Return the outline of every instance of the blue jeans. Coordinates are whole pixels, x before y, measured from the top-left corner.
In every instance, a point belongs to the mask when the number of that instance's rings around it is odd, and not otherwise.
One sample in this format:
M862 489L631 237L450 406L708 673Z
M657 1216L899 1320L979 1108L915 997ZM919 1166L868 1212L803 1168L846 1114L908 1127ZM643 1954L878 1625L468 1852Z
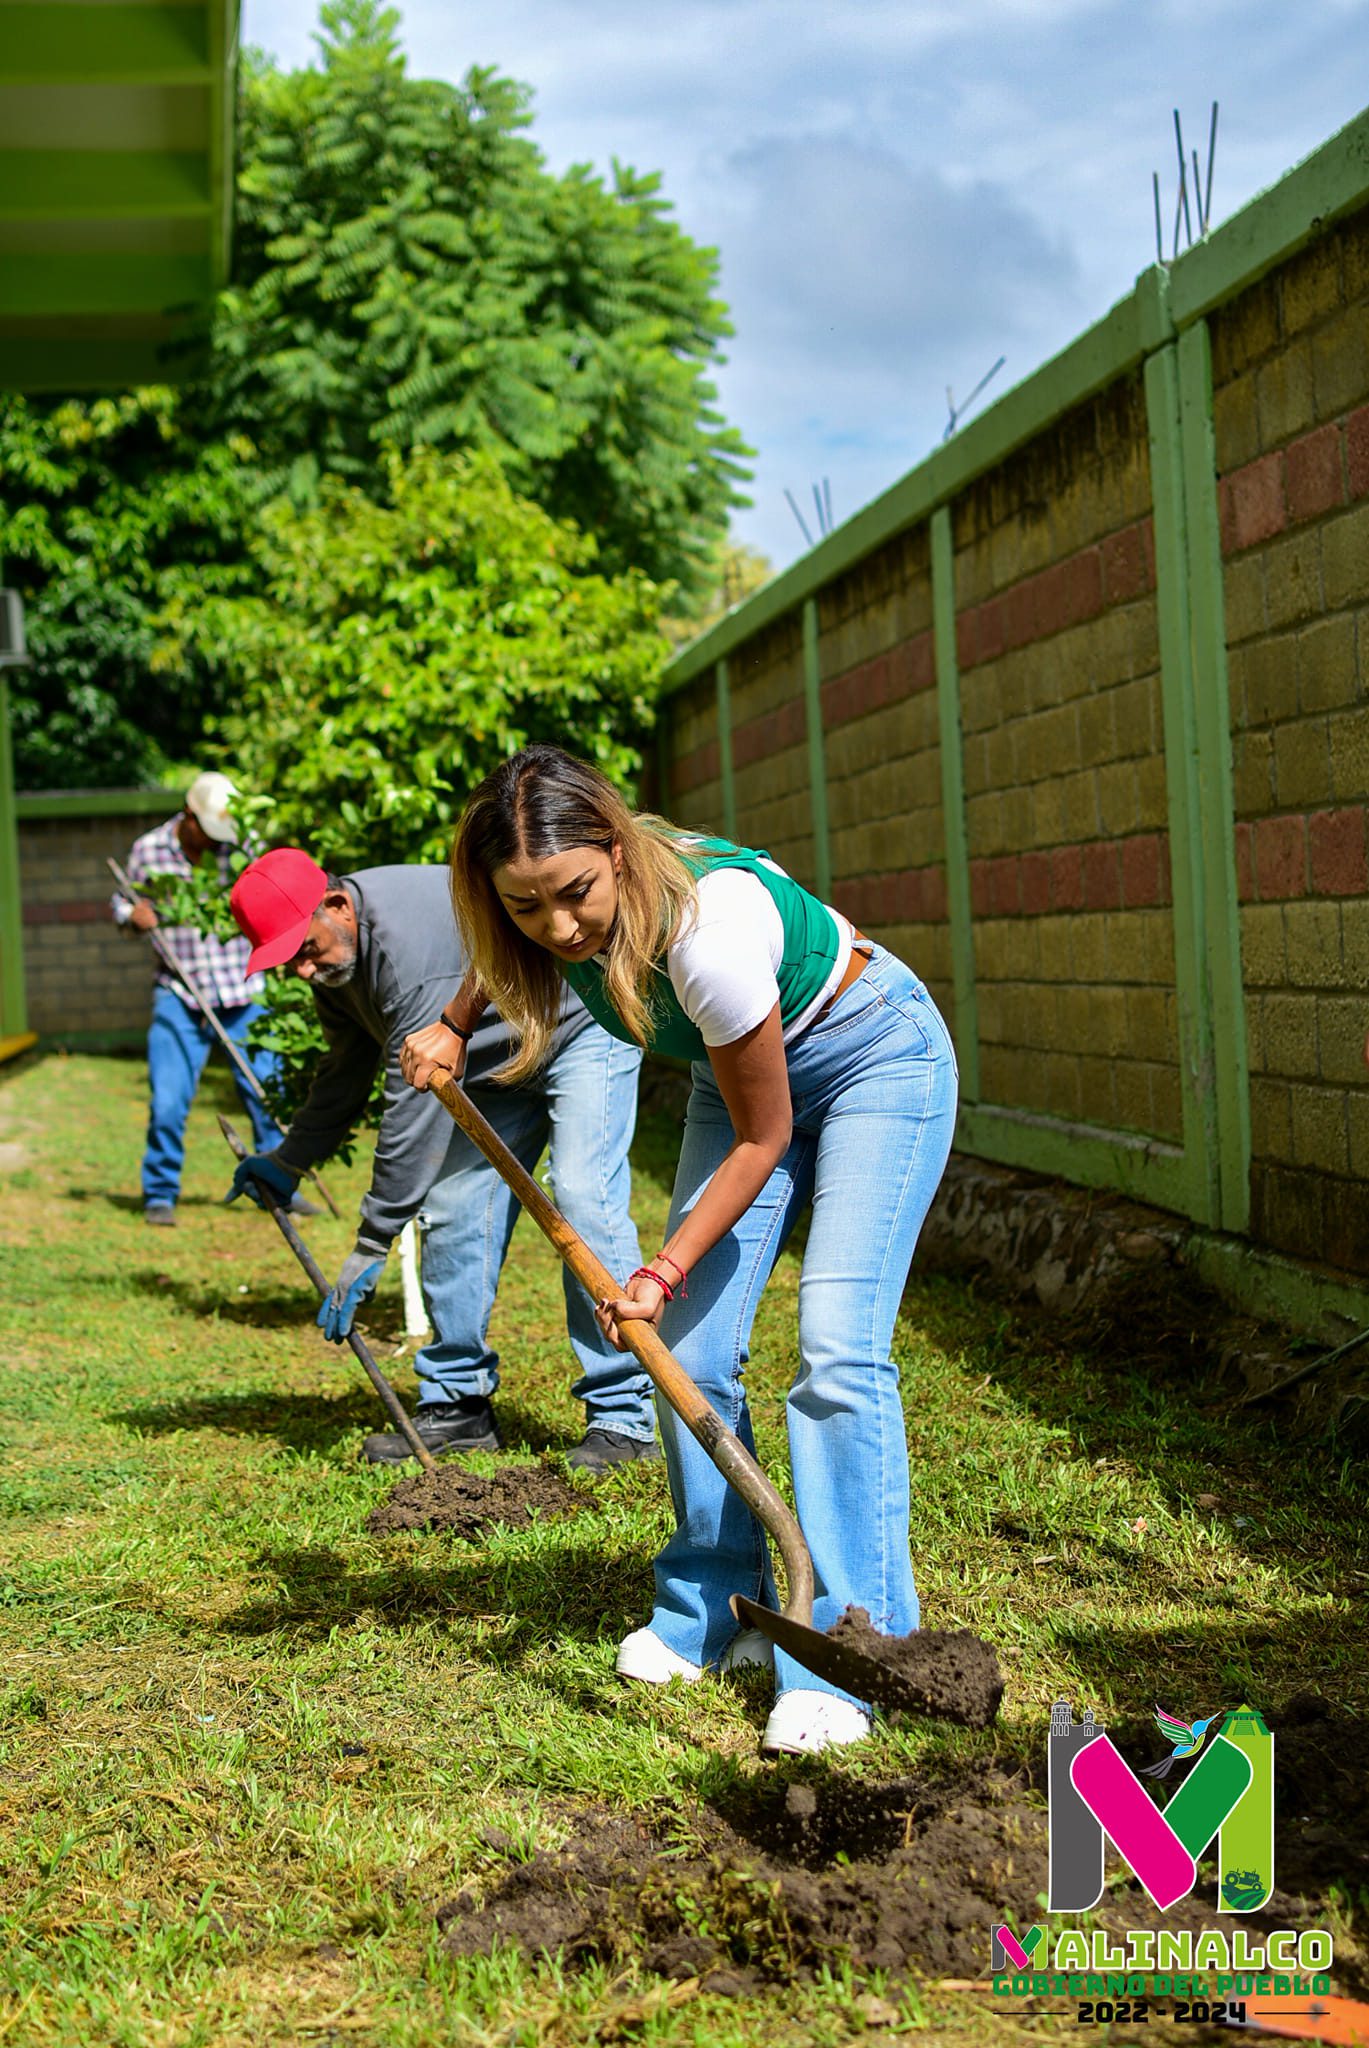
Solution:
M531 1082L515 1089L475 1084L470 1097L530 1173L549 1142L551 1188L561 1212L614 1276L625 1282L640 1262L638 1238L629 1210L631 1184L628 1151L635 1125L641 1052L593 1026L579 1032ZM460 1130L454 1127L445 1161L420 1213L423 1293L435 1339L415 1359L420 1404L492 1395L499 1385L499 1359L487 1342L488 1324L519 1206L509 1187ZM568 1334L583 1374L571 1393L586 1404L587 1423L644 1441L654 1437L650 1383L633 1356L613 1350L599 1329L590 1299L568 1270L563 1268Z
M800 1282L798 1369L786 1402L795 1505L815 1568L814 1627L825 1631L851 1603L865 1607L879 1630L900 1635L918 1626L919 1612L910 1557L908 1457L898 1371L889 1354L895 1321L919 1231L945 1167L954 1125L958 1072L946 1028L924 986L902 962L877 946L871 965L786 1054L794 1118L791 1145L751 1208L690 1273L688 1294L666 1306L662 1336L718 1413L750 1449L754 1439L742 1381L755 1311L767 1279L800 1212L811 1199L812 1218ZM777 1605L764 1532L694 1438L661 1401L660 1421L678 1527L657 1561L653 1631L675 1652L703 1666L714 1663L736 1632L727 1597L735 1591ZM696 1061L669 1229L692 1207L733 1141L733 1128L709 1064ZM840 1692L777 1651L776 1692L799 1688Z
M190 1108L207 1059L218 1042L202 1013L191 1009L167 985L154 986L152 1016L148 1038L148 1059L151 1100L142 1175L143 1196L146 1205L174 1205L178 1198L183 1164L185 1134ZM261 1005L251 1003L217 1009L215 1015L229 1037L243 1049L254 1072L264 1081L275 1074L276 1055L246 1048L245 1037L249 1024L264 1012ZM252 1123L255 1150L269 1149L279 1142L280 1132L234 1066L234 1080Z

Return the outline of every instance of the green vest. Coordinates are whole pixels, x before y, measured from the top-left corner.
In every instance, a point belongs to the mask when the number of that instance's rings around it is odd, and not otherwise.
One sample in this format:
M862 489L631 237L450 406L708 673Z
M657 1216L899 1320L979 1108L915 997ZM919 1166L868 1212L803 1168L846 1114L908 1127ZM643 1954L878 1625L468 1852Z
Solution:
M719 839L701 841L688 850L680 849L689 866L700 876L715 868L737 868L755 874L773 899L783 925L783 958L777 974L782 1025L786 1028L807 1009L827 981L839 950L837 923L824 905L791 878L765 865L768 855ZM707 1049L699 1030L680 1005L664 957L656 963L649 1048L664 1055L690 1060L707 1059ZM597 1022L612 1035L628 1043L636 1043L608 999L602 970L595 959L579 963L559 962L562 974Z

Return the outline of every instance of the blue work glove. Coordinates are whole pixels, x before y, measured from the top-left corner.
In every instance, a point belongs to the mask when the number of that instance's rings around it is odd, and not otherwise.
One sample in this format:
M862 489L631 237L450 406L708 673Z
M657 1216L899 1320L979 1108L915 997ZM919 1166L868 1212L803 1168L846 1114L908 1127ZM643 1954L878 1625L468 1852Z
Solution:
M260 1207L265 1207L259 1184L264 1181L277 1196L282 1205L288 1209L295 1194L297 1176L281 1165L275 1153L258 1153L243 1159L236 1167L230 1191L225 1200L230 1203L245 1194Z
M323 1302L316 1319L318 1325L330 1341L342 1342L351 1331L355 1314L361 1303L373 1293L386 1260L387 1248L359 1243L343 1264L336 1284Z

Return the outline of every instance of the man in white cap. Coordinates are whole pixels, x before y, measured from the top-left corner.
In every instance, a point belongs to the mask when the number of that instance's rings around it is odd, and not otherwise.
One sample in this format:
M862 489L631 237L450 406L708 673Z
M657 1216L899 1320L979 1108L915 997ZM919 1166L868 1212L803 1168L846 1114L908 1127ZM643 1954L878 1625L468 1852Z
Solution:
M142 1172L144 1215L149 1225L175 1225L189 1110L215 1038L208 1021L178 978L158 960L148 1045L151 1103ZM264 975L247 973L248 941L237 936L223 941L189 926L163 926L151 901L115 894L111 906L115 922L132 933L159 929L163 942L263 1081L274 1071L274 1056L246 1047L247 1027L261 1013ZM187 789L183 810L135 841L125 867L131 882L140 886L164 874L189 878L196 869L208 867L226 893L233 882L236 864L230 859L239 833L227 805L237 790L225 774L206 770ZM260 1148L278 1141L280 1133L235 1068L233 1073Z

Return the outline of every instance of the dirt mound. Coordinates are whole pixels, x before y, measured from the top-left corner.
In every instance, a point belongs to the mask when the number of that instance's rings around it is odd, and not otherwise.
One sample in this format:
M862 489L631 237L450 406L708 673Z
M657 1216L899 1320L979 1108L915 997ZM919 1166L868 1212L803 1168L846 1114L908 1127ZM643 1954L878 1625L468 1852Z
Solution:
M442 1529L471 1540L499 1523L516 1526L533 1518L551 1519L581 1510L587 1504L574 1486L545 1466L502 1468L489 1477L480 1476L451 1461L431 1472L403 1479L367 1519L366 1530L375 1535L407 1530Z
M1276 1874L1281 1891L1322 1896L1333 1881L1349 1896L1369 1897L1369 1720L1350 1720L1334 1713L1330 1703L1315 1693L1296 1694L1275 1719Z
M1005 1797L1005 1780L990 1777L974 1799L954 1800L907 1779L874 1788L837 1781L775 1785L741 1832L725 1822L703 1823L709 1846L700 1854L681 1856L645 1820L593 1811L580 1815L574 1842L513 1867L482 1903L464 1893L438 1910L447 1952L457 1957L485 1953L498 1940L531 1952L563 1950L574 1961L638 1959L670 1978L712 1973L709 1989L744 1989L765 1980L788 1980L849 1955L865 1967L899 1971L911 1963L942 1973L980 1973L991 1916L1028 1914L1046 1853L1044 1815Z
M917 1631L902 1637L885 1637L873 1628L865 1608L849 1607L827 1633L831 1641L878 1668L878 1684L871 1678L851 1685L861 1697L870 1697L889 1710L932 1714L972 1727L987 1727L996 1716L1006 1682L991 1648L970 1631Z
M1012 1776L988 1761L940 1779L846 1780L833 1766L800 1764L689 1815L689 1845L681 1846L679 1814L628 1816L599 1809L564 1809L573 1839L474 1881L437 1912L449 1955L484 1955L498 1941L535 1953L563 1951L569 1963L638 1961L664 1977L704 1977L706 1990L728 1993L804 1976L849 1959L856 1969L980 1978L987 1973L991 1925L1006 1918L1016 1927L1035 1920L1048 1866L1045 1802L1025 1769ZM1338 1717L1320 1701L1293 1701L1277 1723L1277 1890L1264 1910L1245 1921L1253 1938L1275 1927L1325 1925L1330 1891L1360 1888L1369 1876L1363 1829L1369 1801L1369 1724ZM1212 1924L1215 1901L1207 1884L1161 1917L1133 1881L1106 1891L1094 1923L1117 1936L1130 1927L1198 1928ZM1361 1943L1337 1940L1337 1987L1363 1996L1367 1964ZM502 1858L513 1846L491 1838L489 1846Z

